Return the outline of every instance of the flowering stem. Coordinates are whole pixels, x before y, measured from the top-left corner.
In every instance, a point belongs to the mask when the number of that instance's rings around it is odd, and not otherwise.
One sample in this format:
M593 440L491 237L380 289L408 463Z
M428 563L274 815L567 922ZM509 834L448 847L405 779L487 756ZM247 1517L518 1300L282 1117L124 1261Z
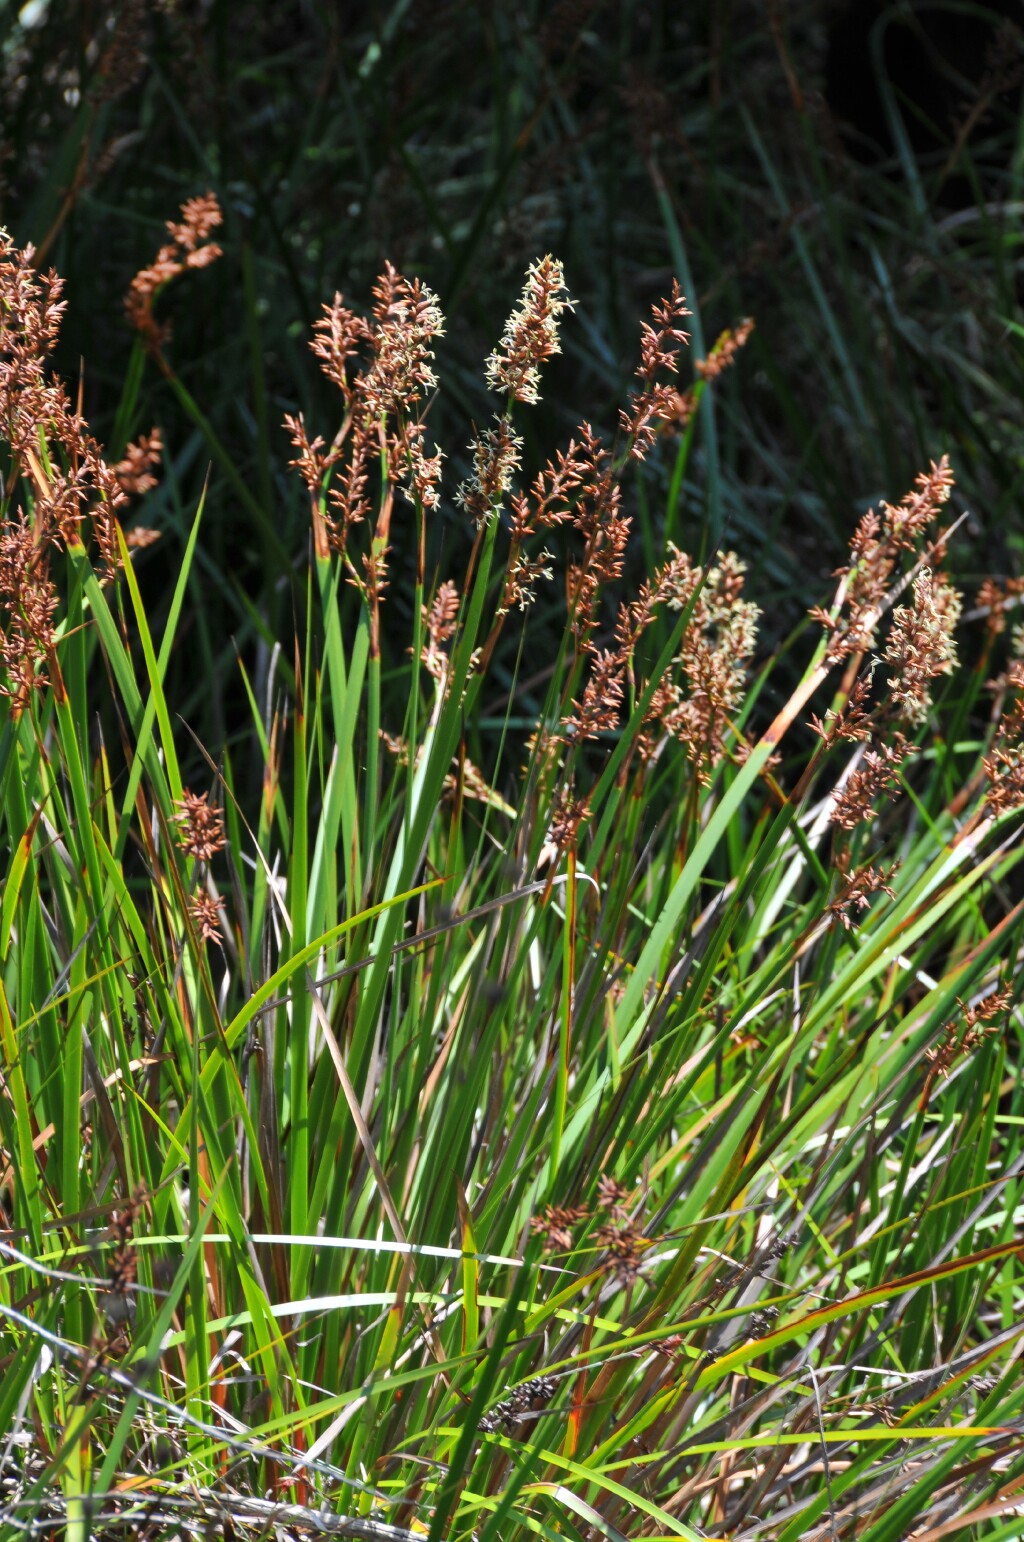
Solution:
M559 1046L552 1111L553 1121L549 1170L549 1192L554 1196L558 1174L562 1135L564 1130L571 1051L574 997L577 909L576 854L574 846L570 846L567 855L566 910L562 934L563 953L562 962L562 986L559 1022Z

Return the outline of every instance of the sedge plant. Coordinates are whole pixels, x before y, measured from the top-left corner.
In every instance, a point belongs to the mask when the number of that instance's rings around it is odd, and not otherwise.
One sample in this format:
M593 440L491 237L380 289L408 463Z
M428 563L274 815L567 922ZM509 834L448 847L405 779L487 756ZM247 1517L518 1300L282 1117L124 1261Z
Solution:
M640 589L623 589L635 464L667 447L685 477L700 403L750 335L747 322L725 335L682 385L687 308L677 285L644 324L634 390L611 436L583 422L532 481L522 474L522 426L573 311L561 264L541 258L484 369L497 409L470 441L470 474L453 490L427 426L442 308L429 288L386 265L365 315L336 295L313 330L312 353L338 393L336 422L286 421L312 531L301 624L259 689L239 659L262 788L249 798L238 743L198 746L163 690L172 651L187 647L191 568L204 531L199 505L160 636L151 632L136 570L153 538L127 512L153 480L162 446L151 433L111 466L48 361L61 324L60 281L6 241L0 254L0 433L3 439L0 990L0 1531L6 1540L45 1525L81 1539L136 1523L154 1535L231 1528L393 1539L662 1536L799 1539L1012 1536L1022 1486L1020 1348L1019 816L1024 805L1024 629L1013 626L1020 585L987 583L968 611L946 568L956 539L946 458L858 524L830 595L808 595L798 687L777 695L741 555L722 548L701 561L667 541ZM168 379L174 371L154 310L163 283L214 260L215 201L194 199L169 228L170 245L132 288L128 311ZM442 515L463 522L465 559L448 568L432 532ZM394 595L397 546L414 552L412 596ZM562 624L530 630L542 603Z

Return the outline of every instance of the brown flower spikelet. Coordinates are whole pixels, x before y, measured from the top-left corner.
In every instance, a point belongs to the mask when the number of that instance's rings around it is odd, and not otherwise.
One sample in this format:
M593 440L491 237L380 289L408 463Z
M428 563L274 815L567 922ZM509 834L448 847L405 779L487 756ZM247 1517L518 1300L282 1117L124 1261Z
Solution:
M391 507L386 497L381 505L384 522L377 530L373 553L359 565L347 554L351 529L368 518L373 508L367 492L375 463L382 468L387 489L398 488L420 508L430 510L439 502L442 453L427 454L420 403L436 384L432 342L444 333L444 319L435 296L419 279L407 280L389 263L375 284L371 320L365 320L346 307L339 292L315 325L311 349L344 401L344 417L329 449L321 436L310 438L301 415L286 414L284 421L296 452L290 464L298 470L308 489L318 554L334 551L345 559L350 579L378 600L386 587L387 526Z
M130 324L139 333L151 353L160 353L170 337L170 325L157 323L154 313L154 300L164 286L187 269L203 268L222 256L222 249L208 238L224 221L215 193L208 192L183 203L179 221L167 221L166 228L170 239L159 250L152 264L138 272L133 279L125 297L125 311Z
M953 632L961 611L960 597L943 574L935 574L925 566L913 581L913 606L900 606L894 611L892 627L883 658L891 670L890 693L904 718L911 724L918 725L924 722L931 704L929 683L938 676L951 674L957 661Z
M488 387L521 402L533 404L539 400L540 365L560 351L559 319L563 311L574 308L574 303L568 295L561 263L549 255L530 265L519 307L509 317L500 343L485 362L485 374Z
M106 580L121 566L113 513L126 502L126 492L79 412L73 408L63 382L52 374L51 362L65 308L60 278L53 272L41 274L34 269L32 247L19 251L8 234L0 230L0 438L7 444L6 519L0 543L0 656L4 667L0 690L21 711L52 674L55 663L53 620L58 599L49 573L52 549L96 542Z
M209 793L197 794L185 790L179 803L177 819L183 847L189 855L203 862L209 862L216 853L223 849L226 840L221 812L209 805Z

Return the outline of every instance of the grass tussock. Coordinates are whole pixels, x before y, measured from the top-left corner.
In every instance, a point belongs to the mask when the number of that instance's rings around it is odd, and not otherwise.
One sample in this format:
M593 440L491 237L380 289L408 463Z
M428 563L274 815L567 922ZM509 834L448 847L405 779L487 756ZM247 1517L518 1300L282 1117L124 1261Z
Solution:
M807 594L807 618L775 657L764 657L742 554L720 548L703 562L665 540L642 586L625 588L631 476L659 442L685 479L697 409L751 334L743 322L684 374L687 306L677 285L653 309L614 436L582 422L531 480L522 473L522 428L573 311L560 263L541 258L484 369L497 411L471 434L468 476L452 491L427 422L443 313L430 288L386 266L365 315L336 295L313 328L312 351L337 396L334 421L287 423L311 518L311 560L295 582L297 625L258 688L239 659L252 722L241 741L198 746L163 690L204 528L200 504L160 636L151 631L138 579L152 533L127 523L162 454L154 433L111 466L49 363L62 320L61 286L8 241L0 254L3 690L0 705L0 1197L0 1533L209 1534L450 1538L667 1536L796 1539L1012 1536L1021 1488L1020 1265L1019 823L1024 799L1024 629L1012 625L1020 586L989 583L966 604L946 573L954 474L945 456L858 523L830 594ZM129 294L128 313L172 389L185 394L158 311L161 285L215 259L216 202L194 199ZM469 535L457 569L434 561L429 522L452 497ZM414 552L412 595L396 593L397 550Z

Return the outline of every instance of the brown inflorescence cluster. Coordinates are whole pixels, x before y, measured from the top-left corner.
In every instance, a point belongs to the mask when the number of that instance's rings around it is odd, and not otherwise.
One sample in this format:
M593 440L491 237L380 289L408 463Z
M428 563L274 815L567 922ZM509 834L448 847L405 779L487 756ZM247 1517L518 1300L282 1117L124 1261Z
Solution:
M153 471L161 452L159 433L155 432L126 449L124 460L111 467L51 364L65 308L59 276L35 271L32 247L19 251L6 233L0 231L0 437L7 445L11 472L2 496L3 523L0 538L0 691L20 712L48 680L60 681L54 624L59 598L50 567L55 550L83 547L95 540L104 579L111 579L122 565L114 517L130 497L154 485Z
M387 584L387 562L394 491L400 488L422 514L436 505L440 496L441 452L427 453L422 403L437 383L433 368L433 342L444 333L444 320L435 295L417 279L407 280L388 263L375 286L371 320L365 320L346 307L340 294L324 310L311 345L324 373L340 391L344 405L342 421L329 447L320 435L310 440L301 414L284 418L296 452L291 464L297 468L309 491L316 554L323 559L333 552L343 557L349 578L365 595L371 607L373 650L379 651L379 605ZM374 467L378 469L386 490L376 503L376 521L368 550L357 565L349 548L350 532L373 511L367 483Z
M999 694L1001 708L991 748L982 761L989 783L986 793L986 804L990 813L998 815L1024 806L1024 656L1024 632L1016 627L1014 638L1015 654L1004 674L991 683L992 689Z
M207 863L226 845L222 813L210 805L208 793L197 794L185 790L178 804L177 821L182 845L187 854L199 861Z
M891 900L896 898L892 880L900 865L896 861L887 867L867 864L849 871L848 853L840 852L837 856L836 864L843 877L838 891L828 907L834 921L839 922L848 932L856 929L852 913L862 914L869 907L871 895L884 892Z
M877 818L880 800L894 797L901 788L903 768L916 749L905 730L918 730L928 720L934 681L953 672L957 659L954 631L961 613L961 598L946 576L933 565L944 557L947 531L933 529L952 490L953 476L947 457L916 478L915 486L898 505L882 504L880 513L870 509L860 520L851 543L849 563L836 571L841 582L831 611L816 605L809 614L826 628L825 667L846 662L848 672L841 705L809 721L827 751L843 740L859 746L853 763L834 791L829 818L842 830L850 831ZM841 852L836 860L844 879L831 909L834 917L851 926L850 906L862 911L872 893L889 892L888 874L870 864L847 874ZM879 667L886 671L887 689L871 704L873 676ZM878 644L877 631L887 614L891 621L884 645ZM901 572L901 559L908 554L915 559L907 576ZM909 585L912 603L897 606L895 602Z
M690 315L677 280L673 280L671 295L652 307L652 321L641 323L641 357L636 372L642 387L633 397L628 408L620 410L620 425L630 444L631 455L641 460L653 444L660 424L679 420L679 391L674 379L678 366L679 352L690 340L682 325L683 320ZM659 381L657 377L666 372L673 378L669 382Z
M499 616L532 600L538 580L550 576L552 557L547 545L534 555L528 543L563 525L573 531L579 543L578 555L569 559L565 585L570 627L584 675L582 690L567 703L557 731L542 742L547 749L574 748L617 729L631 684L634 649L660 606L693 609L677 658L655 690L638 744L640 756L650 756L669 735L682 743L700 781L706 781L724 751L730 718L741 700L755 640L758 609L742 598L745 565L731 552L706 572L671 546L668 559L634 601L620 606L609 634L601 638L602 596L622 574L632 521L622 508L621 471L628 458L643 459L661 430L679 422L679 388L661 378L678 370L680 353L688 339L682 323L688 312L677 283L669 296L652 307L652 320L641 328L640 388L620 418L626 449L616 458L587 422L537 476L527 492L511 492L511 546ZM481 517L508 490L519 463L519 441L501 419L498 428L478 437L474 447L479 467L471 488L461 490L463 503ZM547 850L565 851L588 813L585 799L574 796L571 775L556 804ZM748 324L719 340L710 379L729 364L751 331Z
M744 564L729 552L706 572L672 547L667 563L602 636L603 594L622 574L632 521L622 508L621 473L630 458L644 458L660 430L678 422L678 388L663 377L675 374L687 335L681 324L688 312L677 283L643 326L638 390L622 420L626 446L617 456L585 421L524 491L516 488L523 444L511 421L513 404L538 401L541 366L559 351L559 325L571 305L561 264L548 255L529 266L521 298L486 364L487 382L505 398L504 411L475 433L469 447L471 471L453 495L479 537L506 504L510 541L494 626L472 667L484 668L510 611L527 607L553 572L550 533L563 526L575 537L566 572L566 601L581 689L564 703L559 723L538 741L542 758L570 750L617 728L632 679L633 651L659 606L692 606L692 615L672 670L658 685L641 735L640 754L649 756L669 735L682 743L702 782L725 751L730 718L740 702L756 634L757 609L743 598ZM434 385L432 341L443 333L443 318L430 290L388 267L377 283L372 317L366 321L344 305L339 294L318 323L312 349L344 400L343 419L330 444L309 436L301 416L285 419L296 451L293 462L308 487L317 553L338 552L371 606L371 638L379 636L378 605L384 591L393 488L402 487L423 514L438 502L442 456L424 452L422 402ZM424 609L423 665L445 691L460 596L449 580ZM562 852L572 845L587 813L586 800L575 796L568 766L554 797L555 817L547 847ZM750 334L750 322L718 339L698 388L725 370ZM376 513L376 526L360 562L350 551L350 532ZM385 493L370 493L371 468L383 470Z
M608 1217L594 1228L593 1239L602 1254L600 1274L614 1276L623 1287L632 1285L640 1271L644 1255L651 1245L632 1213L635 1199L630 1190L611 1177L602 1174L598 1179L596 1206L546 1206L531 1221L531 1230L544 1238L546 1250L568 1252L574 1247L574 1230L596 1218L596 1212L604 1212Z
M224 221L216 195L210 192L188 200L182 206L179 221L167 221L168 241L160 248L153 262L135 275L125 298L125 309L129 322L139 333L151 353L159 355L170 339L170 324L156 321L153 305L157 296L168 283L186 270L204 268L222 256L222 248L208 238Z
M1015 994L1011 987L1004 985L987 994L971 1006L958 999L960 1017L945 1024L938 1042L924 1051L928 1069L920 1101L922 1107L926 1105L936 1080L947 1078L955 1064L972 1054L985 1040L998 1034L1014 1004Z
M538 400L541 367L559 350L559 323L571 305L561 264L547 256L530 266L521 298L486 364L487 381L505 400L504 410L474 435L469 447L471 472L454 493L479 540L505 508L509 540L501 594L490 634L470 662L470 671L485 669L507 615L530 604L553 571L552 532L571 538L564 585L572 651L557 719L539 729L532 747L550 791L551 818L540 861L572 850L589 812L588 794L575 787L584 746L616 732L639 691L633 668L639 643L659 610L685 611L678 652L661 678L646 687L643 721L630 755L652 761L670 739L682 744L697 785L708 785L725 757L742 763L751 749L737 726L757 637L759 610L745 596L745 564L728 550L703 567L670 544L664 561L633 598L610 608L606 591L622 577L632 525L622 500L622 468L649 452L659 434L687 420L704 390L733 363L754 329L750 320L720 335L686 393L676 383L688 309L677 283L642 326L638 387L620 420L623 442L614 450L585 421L525 490L517 487L523 444L512 423L512 407ZM831 799L831 823L847 833L877 817L881 803L898 792L914 746L910 735L928 721L935 684L955 670L960 597L941 569L947 532L935 528L954 481L945 456L924 472L901 502L869 510L858 523L833 607L809 613L825 627L819 679L838 664L846 668L836 707L811 722L826 750L845 740L857 749ZM443 317L431 291L387 266L375 288L372 315L364 320L336 298L317 325L313 350L343 398L343 419L330 444L309 437L301 418L288 417L298 468L309 490L317 553L342 552L349 576L371 605L371 648L379 641L378 607L386 585L393 492L400 487L424 515L440 498L441 454L424 449L424 399L434 387L433 341L443 333ZM1002 681L1012 706L998 722L987 765L993 814L1024 800L1024 766L1019 750L1023 664L1014 664ZM421 662L445 693L464 594L448 579L422 605ZM841 882L829 908L832 919L849 928L874 895L890 893L893 868L868 861L854 868L840 845L835 855ZM372 518L376 523L361 559L349 551L352 528ZM1001 627L1006 602L993 589L991 628ZM874 671L887 676L884 700L871 704ZM469 767L477 796L494 797L480 773ZM373 470L383 472L382 491L370 490ZM454 783L470 790L464 761Z
M567 295L562 263L548 255L531 265L528 272L521 303L508 319L501 341L485 363L485 377L490 388L520 402L534 404L539 400L540 367L551 357L560 352L559 319L564 311L573 308L574 303Z
M882 504L880 514L870 509L860 520L851 544L849 564L837 571L842 580L839 604L830 612L814 606L809 613L829 631L828 657L836 663L855 653L870 650L874 645L875 631L886 609L890 588L902 554L912 551L928 534L953 488L953 476L948 457L944 456L916 478L914 489L898 505ZM942 631L951 607L947 597L939 598L934 590L921 593L919 604L936 606L935 629ZM941 558L944 549L941 536L932 542L933 559Z

